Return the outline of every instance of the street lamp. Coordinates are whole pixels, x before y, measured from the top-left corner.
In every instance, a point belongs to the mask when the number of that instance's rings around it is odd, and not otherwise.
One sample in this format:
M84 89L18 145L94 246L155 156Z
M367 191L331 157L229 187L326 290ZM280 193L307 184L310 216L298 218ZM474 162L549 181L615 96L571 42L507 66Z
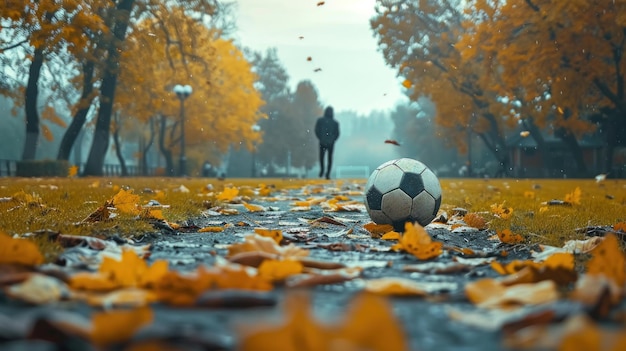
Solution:
M257 144L258 143L254 142L252 153L252 167L251 171L253 179L255 177L256 177L257 170L256 169L256 150ZM255 124L251 127L253 132L258 133L261 129L261 127L257 124Z
M182 85L178 84L174 86L173 90L176 95L180 101L180 112L181 126L180 149L179 173L182 177L186 175L186 165L185 142L185 124L184 103L185 99L191 95L192 91L192 87L189 85Z

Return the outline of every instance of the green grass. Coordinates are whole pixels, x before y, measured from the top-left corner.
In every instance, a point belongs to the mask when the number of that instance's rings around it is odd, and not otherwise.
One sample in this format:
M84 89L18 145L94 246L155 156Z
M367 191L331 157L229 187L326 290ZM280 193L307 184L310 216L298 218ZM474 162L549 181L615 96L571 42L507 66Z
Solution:
M212 184L216 193L226 186L237 186L243 195L253 196L252 188L257 188L262 183L274 186L277 190L325 182L319 180L259 179L229 179L225 181L196 178L185 179L171 178L50 178L43 179L0 178L0 198L10 198L21 192L32 196L36 202L29 204L13 201L0 201L0 229L10 234L20 234L42 230L50 230L68 234L106 236L111 234L134 235L155 231L149 223L123 215L113 221L85 224L80 222L123 188L132 188L144 203L153 198L171 207L163 212L169 222L177 222L197 216L216 201L213 197L200 196L207 184ZM472 212L478 213L488 221L490 229L497 230L508 228L524 236L529 243L541 243L551 245L562 245L566 240L583 238L582 234L576 234L575 229L591 225L606 226L626 221L626 180L609 180L598 184L593 180L564 180L544 179L526 180L504 179L442 179L443 196L442 209L447 210L457 207L462 207ZM580 204L568 206L547 206L545 202L555 199L564 200L567 193L572 193L577 186L582 190ZM495 217L491 212L491 204L502 204L513 209L513 215L506 220ZM56 251L56 247L41 240L44 252ZM177 191L182 184L189 189L188 193Z

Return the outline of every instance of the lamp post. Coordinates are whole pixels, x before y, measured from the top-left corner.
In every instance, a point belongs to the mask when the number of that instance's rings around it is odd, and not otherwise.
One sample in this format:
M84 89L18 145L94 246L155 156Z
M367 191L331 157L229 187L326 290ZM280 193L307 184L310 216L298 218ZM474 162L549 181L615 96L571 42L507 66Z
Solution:
M253 178L255 178L257 174L256 166L256 151L257 143L255 142L253 146L254 147L252 151L252 165L251 174ZM261 127L257 124L255 124L251 127L253 132L258 133L261 129Z
M173 90L176 95L180 101L180 110L181 128L180 147L180 151L179 172L180 176L186 176L186 165L185 142L185 119L184 102L187 97L189 97L192 92L192 87L189 85L182 85L178 84L174 86Z

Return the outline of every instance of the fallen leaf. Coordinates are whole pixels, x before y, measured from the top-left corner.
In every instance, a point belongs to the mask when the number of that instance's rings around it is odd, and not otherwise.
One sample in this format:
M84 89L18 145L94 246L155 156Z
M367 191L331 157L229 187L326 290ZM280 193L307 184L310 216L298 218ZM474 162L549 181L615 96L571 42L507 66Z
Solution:
M28 239L21 239L13 238L0 230L0 264L17 264L29 266L33 266L41 264L44 262L44 257L40 252L38 246L32 241Z
M239 189L235 187L225 187L224 190L217 195L217 200L220 201L228 202L233 201L234 198L238 195L239 191Z
M293 260L285 260L281 261L277 260L264 260L258 268L258 275L263 278L270 281L281 281L285 280L289 276L302 273L304 267L301 262Z
M513 210L513 208L509 207L505 207L505 203L504 202L500 204L494 204L490 205L492 213L496 216L503 219L508 219L512 216Z
M421 260L427 260L439 256L442 252L442 242L433 242L427 231L420 225L408 222L405 225L405 231L400 241L391 248L395 251L402 250L413 255Z
M569 204L576 205L580 205L581 191L580 187L576 187L575 190L570 193L566 194L565 197L564 201Z
M142 327L153 321L153 313L151 309L147 307L129 310L119 310L103 312L97 312L92 315L92 331L90 337L95 344L101 347L128 340Z
M208 227L203 227L199 229L198 230L199 233L212 232L222 232L224 231L224 227L218 226L206 226Z
M257 234L261 236L273 239L276 243L276 244L280 244L282 242L283 238L282 230L278 229L259 228L255 228L254 231Z
M519 234L514 234L511 230L507 228L507 229L497 231L497 235L500 240L502 243L511 244L517 244L523 242L523 237Z
M592 275L603 275L615 282L615 284L621 288L623 288L626 281L626 257L620 248L620 244L615 234L609 233L602 242L591 251L592 256L587 263L587 274Z
M527 305L536 305L556 301L559 297L556 284L550 280L546 280L541 282L526 284L519 284L511 286L505 286L501 282L494 279L487 278L468 283L465 287L465 294L472 303L481 308L512 308Z
M139 196L132 193L132 190L128 190L120 189L118 193L111 198L111 203L119 210L124 213L135 215L139 214L140 211L139 206L140 199Z

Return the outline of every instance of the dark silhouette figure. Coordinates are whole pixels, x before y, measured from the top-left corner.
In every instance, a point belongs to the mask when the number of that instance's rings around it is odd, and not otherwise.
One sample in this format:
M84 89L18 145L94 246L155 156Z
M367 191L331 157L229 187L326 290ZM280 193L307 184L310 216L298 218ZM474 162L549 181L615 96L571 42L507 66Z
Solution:
M320 171L319 176L321 177L325 174L326 179L330 179L330 173L332 164L334 145L339 136L339 123L334 118L333 108L329 105L324 112L324 116L318 118L315 127L315 134L319 141L319 151ZM327 168L325 168L325 156L328 151L328 161Z

